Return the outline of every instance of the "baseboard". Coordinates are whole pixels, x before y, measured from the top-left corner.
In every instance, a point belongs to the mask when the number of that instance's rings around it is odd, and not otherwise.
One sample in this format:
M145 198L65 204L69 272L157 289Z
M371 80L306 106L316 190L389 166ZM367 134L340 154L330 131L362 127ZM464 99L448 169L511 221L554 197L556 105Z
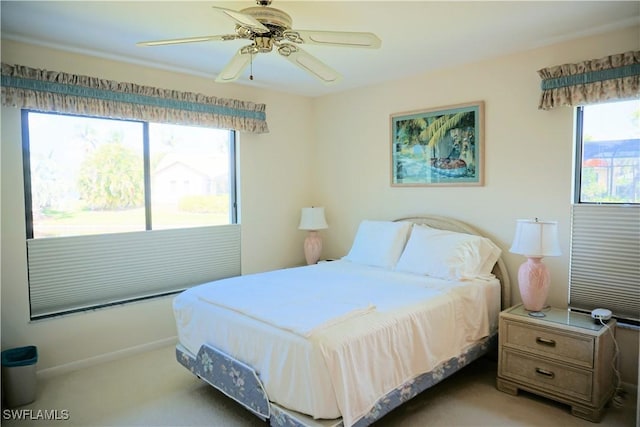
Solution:
M145 352L154 350L163 347L178 344L177 336L167 338L131 347L103 354L53 367L40 370L37 371L37 377L42 379L49 378L108 362L128 357Z

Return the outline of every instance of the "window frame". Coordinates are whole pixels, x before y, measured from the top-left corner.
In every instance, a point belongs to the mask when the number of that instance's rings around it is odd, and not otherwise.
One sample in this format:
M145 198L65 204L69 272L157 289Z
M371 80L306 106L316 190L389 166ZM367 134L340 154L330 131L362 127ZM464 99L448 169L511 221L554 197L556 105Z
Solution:
M575 110L574 131L575 131L574 168L574 185L572 199L574 204L597 205L639 205L640 202L622 202L600 201L581 201L583 176L583 167L582 163L584 151L584 105L578 105ZM614 103L620 101L610 101L608 102L603 102L603 104Z
M23 164L26 239L34 239L33 214L33 206L31 172L30 138L29 133L29 114L33 113L64 116L138 123L142 124L143 138L143 155L145 226L144 231L153 231L152 204L151 196L150 137L149 126L152 122L130 119L125 119L54 112L46 112L29 109L21 109L21 125ZM237 188L236 148L236 130L229 130L229 224L237 224L238 218Z
M582 204L580 198L583 173L582 162L583 153L584 119L584 107L579 105L576 109L575 122L575 145L574 156L575 154L574 162L574 180L573 203L576 204Z

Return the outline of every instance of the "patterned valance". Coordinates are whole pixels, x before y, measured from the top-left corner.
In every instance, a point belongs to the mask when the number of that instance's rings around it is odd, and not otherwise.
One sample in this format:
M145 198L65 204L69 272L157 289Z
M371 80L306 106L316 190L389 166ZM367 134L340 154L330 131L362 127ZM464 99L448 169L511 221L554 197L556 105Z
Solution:
M584 61L576 64L566 64L542 69L537 72L543 80L541 84L542 92L539 109L547 110L562 106L576 106L618 100L640 98L640 51L630 51L625 53L608 56L600 59Z
M6 106L44 111L156 122L232 129L254 133L268 133L265 110L265 105L231 99L219 98L196 93L171 90L101 79L94 77L75 75L2 63L1 81L2 105Z

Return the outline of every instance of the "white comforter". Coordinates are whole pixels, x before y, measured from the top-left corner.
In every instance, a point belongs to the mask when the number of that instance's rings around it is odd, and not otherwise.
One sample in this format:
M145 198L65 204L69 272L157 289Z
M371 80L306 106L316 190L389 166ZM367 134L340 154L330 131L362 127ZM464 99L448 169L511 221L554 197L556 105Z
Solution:
M499 309L500 291L498 280L451 282L355 264L345 261L336 261L312 266L282 270L216 281L190 289L176 297L174 304L180 342L195 355L203 343L209 343L255 368L264 384L270 400L288 408L320 418L342 418L346 427L351 425L370 410L379 398L400 385L458 354L475 341L488 335L495 327Z

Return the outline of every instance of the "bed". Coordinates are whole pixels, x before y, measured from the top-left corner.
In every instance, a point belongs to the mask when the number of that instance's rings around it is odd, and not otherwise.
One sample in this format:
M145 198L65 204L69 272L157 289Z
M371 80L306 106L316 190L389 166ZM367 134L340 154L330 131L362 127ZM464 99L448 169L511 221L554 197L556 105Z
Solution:
M177 360L194 374L242 405L257 416L275 426L366 426L381 418L393 409L495 348L499 312L510 305L510 284L498 247L472 227L456 220L435 215L387 221L361 221L349 254L339 260L220 280L191 288L175 297L174 308L178 332Z

